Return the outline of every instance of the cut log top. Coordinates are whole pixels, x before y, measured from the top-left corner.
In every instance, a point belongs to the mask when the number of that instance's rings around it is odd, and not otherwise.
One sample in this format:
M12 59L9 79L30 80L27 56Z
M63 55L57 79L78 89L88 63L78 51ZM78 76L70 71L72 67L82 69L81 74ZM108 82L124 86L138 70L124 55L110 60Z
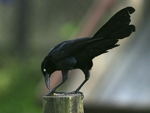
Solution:
M53 96L43 96L43 108L44 112L42 113L84 113L83 104L82 96L79 94L66 94L68 95L61 94L57 94Z

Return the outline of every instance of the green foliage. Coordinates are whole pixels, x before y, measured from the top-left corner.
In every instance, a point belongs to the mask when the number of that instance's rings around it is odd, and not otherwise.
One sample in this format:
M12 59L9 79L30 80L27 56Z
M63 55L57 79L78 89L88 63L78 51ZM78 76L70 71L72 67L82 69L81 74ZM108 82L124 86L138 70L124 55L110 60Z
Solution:
M39 82L42 76L41 75L40 68L40 64L37 65L37 62L33 62L37 60L38 61L37 59L31 61L30 58L27 62L27 60L21 60L8 58L6 65L4 62L2 69L1 67L0 76L0 99L0 107L1 105L0 113L41 113L42 111L42 104L39 106L36 100L36 94L35 92L37 85ZM41 98L42 100L42 97Z
M36 96L36 89L39 82L43 76L40 69L40 64L50 48L59 42L72 38L77 32L77 27L79 22L87 11L91 5L93 1L87 0L85 5L85 1L77 0L76 2L72 1L56 1L48 0L50 1L34 1L32 0L27 2L21 1L25 4L23 6L21 2L14 2L3 4L2 2L0 9L1 16L0 17L0 49L1 47L0 56L1 60L0 61L0 113L42 113L42 101L38 103ZM30 56L30 58L21 58L26 56ZM39 57L43 58L39 60ZM23 12L21 15L21 11Z
M70 21L66 23L61 25L60 28L60 33L59 33L61 37L64 37L66 41L66 38L70 39L69 38L74 37L74 35L76 35L78 29L77 28L78 26L77 22Z

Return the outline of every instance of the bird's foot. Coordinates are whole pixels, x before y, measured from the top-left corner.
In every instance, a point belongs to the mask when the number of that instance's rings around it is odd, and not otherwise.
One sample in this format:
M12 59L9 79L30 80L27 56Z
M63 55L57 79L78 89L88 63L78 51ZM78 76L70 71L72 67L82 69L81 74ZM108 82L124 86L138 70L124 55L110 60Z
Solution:
M49 93L44 96L53 96L55 92L53 91L49 91Z

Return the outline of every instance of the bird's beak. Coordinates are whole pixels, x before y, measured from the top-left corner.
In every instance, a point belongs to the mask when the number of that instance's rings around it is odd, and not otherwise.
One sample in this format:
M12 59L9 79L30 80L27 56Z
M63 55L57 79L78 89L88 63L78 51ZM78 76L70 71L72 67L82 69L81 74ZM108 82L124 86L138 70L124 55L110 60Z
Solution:
M49 75L50 74L46 73L45 78L45 83L48 89L50 89L50 82Z

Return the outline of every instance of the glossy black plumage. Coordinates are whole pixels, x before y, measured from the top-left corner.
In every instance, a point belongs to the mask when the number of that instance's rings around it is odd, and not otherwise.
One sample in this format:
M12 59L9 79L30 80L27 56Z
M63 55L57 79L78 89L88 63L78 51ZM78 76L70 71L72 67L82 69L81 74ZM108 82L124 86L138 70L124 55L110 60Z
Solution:
M50 91L48 95L50 95L55 92L55 91L58 87L64 83L67 78L68 70L75 69L81 69L85 75L85 79L83 83L74 91L70 93L78 93L81 88L84 84L89 78L90 74L89 71L93 65L92 59L97 56L99 55L107 52L107 50L111 49L120 45L115 44L119 41L117 40L130 36L131 33L135 31L135 26L129 24L131 20L130 19L130 14L131 14L136 10L132 7L128 7L123 9L118 12L103 26L99 29L93 37L88 37L71 40L65 41L57 45L50 50L48 55L46 56L41 65L41 69L44 75L47 88L49 88L49 78L50 76L54 71L61 70L62 72L63 79L61 83L56 86L55 88Z

